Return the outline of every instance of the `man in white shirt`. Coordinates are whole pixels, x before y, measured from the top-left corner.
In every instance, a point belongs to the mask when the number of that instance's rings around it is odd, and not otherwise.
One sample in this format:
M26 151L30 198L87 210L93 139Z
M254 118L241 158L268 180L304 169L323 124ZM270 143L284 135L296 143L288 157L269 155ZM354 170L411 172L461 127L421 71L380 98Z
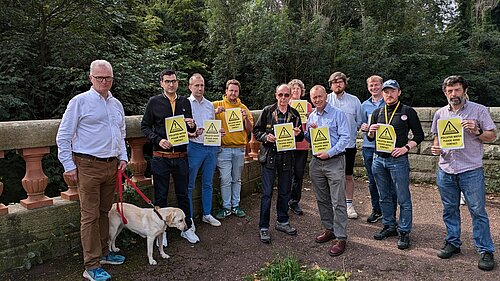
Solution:
M196 132L190 136L188 147L189 179L188 186L188 194L190 203L191 219L194 211L192 201L192 194L195 187L196 179L199 170L201 169L202 183L201 189L202 213L202 221L208 223L213 226L219 226L222 224L211 215L212 207L213 177L217 163L217 154L220 146L212 146L204 145L204 131L209 128L204 128L204 120L215 120L215 113L213 104L204 97L204 79L201 74L195 73L189 78L189 88L191 92L189 99L193 114L193 118L197 126Z
M58 148L58 157L64 167L66 176L78 182L81 214L81 238L85 270L82 276L89 280L110 280L111 276L99 264L122 264L126 258L108 250L109 223L108 214L113 202L117 174L118 170L124 171L127 165L128 159L125 144L125 116L122 104L109 92L113 83L113 70L111 64L103 59L91 62L89 79L92 85L90 90L72 98L69 103L61 121L56 140Z

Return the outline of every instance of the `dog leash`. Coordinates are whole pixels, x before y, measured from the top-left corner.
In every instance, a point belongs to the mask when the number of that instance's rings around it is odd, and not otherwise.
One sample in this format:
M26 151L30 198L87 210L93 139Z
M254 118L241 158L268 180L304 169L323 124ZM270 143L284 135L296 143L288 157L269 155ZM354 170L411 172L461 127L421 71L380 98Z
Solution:
M162 217L158 211L157 208L152 202L137 186L122 170L118 170L117 175L116 185L116 189L119 194L119 199L117 203L117 210L121 217L124 224L128 223L124 215L123 208L123 178L125 178L126 182L133 187L136 191L143 199L146 203L153 207L153 210L160 219L166 224L166 222Z

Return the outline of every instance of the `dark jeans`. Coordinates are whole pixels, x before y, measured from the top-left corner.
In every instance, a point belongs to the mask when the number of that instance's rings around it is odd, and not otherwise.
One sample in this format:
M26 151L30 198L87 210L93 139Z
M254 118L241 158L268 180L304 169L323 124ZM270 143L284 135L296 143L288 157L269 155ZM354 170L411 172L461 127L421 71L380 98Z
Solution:
M375 148L363 147L362 153L366 170L367 172L369 183L368 185L371 198L372 210L373 211L381 214L380 202L379 201L380 197L378 188L373 175L372 169L373 157L375 152ZM395 191L392 198L394 203L394 213L396 213L397 203L397 195Z
M284 170L281 162L277 156L276 161L275 169L266 168L264 165L261 165L261 178L262 182L260 215L259 228L269 228L270 214L273 186L276 175L278 173L278 195L276 207L277 211L277 221L281 223L286 223L289 221L288 210L288 203L290 199L292 176L292 169Z
M300 202L304 175L305 169L307 162L308 154L309 150L294 150L294 160L293 175L291 191L291 198L289 202L290 205L296 203Z
M172 175L174 181L176 198L177 198L178 207L184 212L187 218L189 217L190 211L190 207L188 193L188 161L186 157L182 158L173 158L173 159L157 157L153 157L151 161L151 167L155 192L155 205L161 208L167 207L167 199L170 179L170 175ZM189 229L191 226L191 219L186 219L186 223Z

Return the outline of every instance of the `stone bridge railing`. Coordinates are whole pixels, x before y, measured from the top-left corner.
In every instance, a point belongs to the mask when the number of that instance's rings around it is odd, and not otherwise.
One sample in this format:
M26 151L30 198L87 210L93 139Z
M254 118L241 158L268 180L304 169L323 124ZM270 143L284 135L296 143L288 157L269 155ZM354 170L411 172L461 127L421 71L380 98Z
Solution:
M57 197L51 198L45 195L45 190L48 184L48 178L43 171L42 158L50 152L50 148L55 146L55 140L60 120L40 120L30 121L0 122L0 162L4 157L5 151L14 150L25 160L25 175L22 181L22 185L28 197L17 202L12 202L6 206L0 203L0 261L0 272L6 269L25 265L54 256L62 255L80 247L79 230L79 215L78 194L75 182L71 182L64 178L68 188ZM143 152L143 146L148 142L140 130L140 121L142 116L126 116L127 134L126 140L130 150L128 167L132 173L132 180L138 184L152 200L151 179L144 176L147 165ZM260 144L252 138L247 146L246 161L242 179L242 197L255 191L260 177L260 167L257 162L253 160L257 155ZM193 195L195 214L200 211L200 190L196 189ZM214 187L218 187L219 180L217 175L214 179ZM173 189L170 189L169 201L174 198ZM260 114L260 110L252 112L257 119ZM3 190L3 184L0 180L0 197ZM4 173L9 171L0 171L0 176Z
M0 122L0 162L4 156L4 151L17 150L26 163L25 177L21 180L28 197L18 202L12 202L6 206L0 203L0 265L0 272L6 269L23 265L38 260L65 254L80 247L79 232L79 217L78 194L75 183L67 181L68 190L61 192L60 197L49 198L45 194L45 189L49 181L42 168L42 159L55 144L55 138L60 120L39 120L35 121ZM430 148L432 141L430 130L433 115L437 108L417 108L426 136L424 142L412 150L410 156L412 181L433 182L435 178L436 157L431 155ZM130 148L130 158L129 167L133 175L132 179L146 189L151 186L151 179L144 176L147 164L143 154L143 145L147 142L140 130L141 116L130 116L126 118L127 128L127 142ZM498 136L495 141L485 145L484 163L487 186L490 191L500 191L497 187L500 180L500 142ZM257 188L261 169L255 160L260 144L252 137L247 147L247 160L243 176L243 195L251 193ZM365 173L361 153L357 153L355 174L362 177ZM496 125L500 122L500 108L489 108ZM361 133L358 137L358 148L362 145ZM214 188L218 187L218 177L214 177ZM253 111L254 119L258 118L260 111ZM199 200L199 193L193 195L194 201ZM0 181L0 197L4 186ZM199 209L199 204L195 204L195 215ZM0 170L0 176L9 172Z

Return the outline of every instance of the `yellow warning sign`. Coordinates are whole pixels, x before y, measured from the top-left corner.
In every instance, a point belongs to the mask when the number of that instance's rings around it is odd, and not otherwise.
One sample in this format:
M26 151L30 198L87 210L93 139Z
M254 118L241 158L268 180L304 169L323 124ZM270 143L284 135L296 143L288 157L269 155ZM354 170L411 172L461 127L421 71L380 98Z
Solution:
M307 101L305 100L291 100L291 106L297 110L299 112L302 124L307 122Z
M296 148L295 139L293 128L293 123L285 123L283 124L275 124L274 127L274 131L276 135L276 142L277 152L282 151L293 150Z
M376 151L381 152L391 153L394 150L396 141L396 134L393 126L391 125L383 124L379 124L379 126L376 132Z
M221 144L221 136L220 132L221 126L221 120L205 120L204 123L204 145L211 146L220 146Z
M385 128L379 136L380 139L389 140L393 140L393 139L390 133L388 128Z
M165 123L167 138L172 145L176 146L188 143L188 137L186 124L184 120L184 115L178 115L171 117L165 118Z
M331 141L328 127L320 127L316 128L310 128L311 143L312 147L312 151L313 155L316 155L321 152L327 152L331 147Z
M243 131L243 120L240 108L232 108L230 109L226 109L225 112L225 120L228 126L228 131L230 132L234 132Z
M459 149L464 147L463 138L463 128L461 125L461 118L455 117L456 118L442 119L438 120L437 123L438 136L440 147L444 149Z
M170 133L174 133L183 131L183 127L181 127L181 125L176 121L178 120L173 120L171 127L169 131ZM183 120L182 122L184 122Z

